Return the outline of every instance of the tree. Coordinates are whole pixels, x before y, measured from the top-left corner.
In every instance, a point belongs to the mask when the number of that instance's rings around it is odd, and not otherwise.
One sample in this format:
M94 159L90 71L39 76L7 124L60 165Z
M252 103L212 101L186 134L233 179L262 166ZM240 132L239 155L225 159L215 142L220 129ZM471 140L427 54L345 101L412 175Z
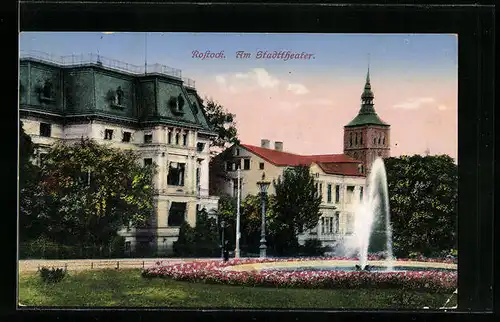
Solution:
M275 197L273 224L269 227L273 227L272 242L277 253L282 254L289 254L295 252L298 246L298 235L307 230L314 228L318 223L320 216L319 208L321 203L321 197L317 193L315 181L308 166L297 166L299 167L288 168L284 170L283 175L274 182L274 187L276 192Z
M34 151L34 145L29 135L25 133L22 122L20 122L19 131L19 222L19 235L21 243L40 235L44 228L42 223L38 218L38 214L44 212L44 200L40 195L40 188L38 183L40 172L39 167L32 162Z
M216 223L214 219L209 217L208 213L203 209L197 212L197 225L193 228L185 221L180 227L178 240L174 242L173 246L174 254L177 256L196 256L203 257L208 256L210 257L218 255L219 250L218 235L218 231Z
M451 157L446 155L432 156L425 156L415 155L384 159L386 169L390 202L391 220L393 228L393 239L396 255L401 256L407 256L412 252L418 252L428 256L444 250L457 249L457 211L458 189L458 168Z
M240 244L246 246L249 252L258 252L259 250L261 234L262 210L261 198L257 195L247 195L241 204L240 215L241 215L240 222L241 239ZM275 202L275 197L271 195L267 197L266 206L266 224L267 234L271 233L274 225L273 218L274 220L274 215L273 210Z
M210 124L213 129L218 135L212 139L211 142L212 153L216 153L234 143L239 143L237 136L237 132L235 120L235 115L224 109L224 107L212 99L205 98L206 104L204 105L204 109L208 124Z
M90 245L95 244L100 245L110 242L121 228L130 226L141 227L147 225L153 213L153 198L154 194L153 179L155 172L155 166L143 166L138 163L138 155L132 151L111 148L88 139L83 139L75 144L57 143L51 147L46 157L41 171L40 186L40 196L46 200L46 212L38 214L39 218L43 220L46 226L45 233L59 243L69 244Z

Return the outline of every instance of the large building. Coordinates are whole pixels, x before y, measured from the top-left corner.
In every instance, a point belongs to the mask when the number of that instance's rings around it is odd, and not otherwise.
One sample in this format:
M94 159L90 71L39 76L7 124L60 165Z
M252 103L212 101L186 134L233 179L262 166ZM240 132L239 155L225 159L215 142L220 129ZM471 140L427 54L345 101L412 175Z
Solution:
M311 173L316 179L316 186L322 199L320 210L321 216L317 227L299 236L299 243L309 238L318 238L326 245L333 245L342 240L347 240L353 236L354 229L356 204L361 201L366 190L366 177L375 158L390 156L389 133L389 126L379 118L373 107L373 95L368 71L364 90L361 97L361 108L358 114L344 129L344 154L310 155L299 155L283 151L283 142L277 141L271 148L271 141L262 138L260 146L245 144L234 145L214 158L211 163L210 180L211 194L236 196L238 186L237 181L237 169L240 168L241 184L241 197L244 198L248 195L258 195L259 191L257 183L265 172L267 180L271 181L277 179L287 167L302 165L309 166ZM268 189L269 194L275 194L273 184Z
M354 209L356 202L363 198L363 193L365 189L365 178L361 170L361 162L343 154L319 155L312 155L304 156L282 151L284 142L274 142L274 149L270 148L270 140L263 139L260 146L256 146L245 144L234 145L216 157L212 164L211 175L212 194L237 196L237 169L240 169L241 196L243 200L247 195L259 195L259 189L257 182L261 180L263 172L267 180L272 181L278 179L286 168L301 165L309 166L312 174L316 179L316 186L318 193L322 198L322 202L320 206L321 217L317 227L299 236L299 242L303 243L307 238L317 238L323 241L324 245L333 245L341 239L350 237L354 231ZM269 195L275 193L272 183L268 190Z
M144 164L156 163L159 167L155 182L158 193L155 198L155 214L150 229L133 229L120 232L126 237L126 246L133 250L137 245L156 248L159 253L169 252L178 235L180 224L185 220L195 226L197 208L217 209L219 197L209 196L209 150L210 138L215 135L208 123L202 107L203 102L196 92L193 81L181 78L181 71L157 64L139 67L95 55L58 57L41 53L21 53L20 65L19 112L26 133L30 135L35 145L38 162L42 160L46 149L57 140L77 141L84 137L117 147L139 151Z

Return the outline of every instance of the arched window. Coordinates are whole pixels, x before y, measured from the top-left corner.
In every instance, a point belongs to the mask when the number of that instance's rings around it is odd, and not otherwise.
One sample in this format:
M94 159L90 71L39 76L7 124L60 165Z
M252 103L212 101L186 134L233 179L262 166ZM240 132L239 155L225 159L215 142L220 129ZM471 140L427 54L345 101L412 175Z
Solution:
M361 132L360 134L360 143L362 146L363 142L363 136Z
M358 136L356 132L355 135L355 145L358 145Z
M349 146L352 146L353 142L353 133L351 132L349 136L350 136L349 142Z
M380 146L381 142L381 137L379 134L378 139L378 143Z
M382 139L382 143L385 147L385 136L384 135Z
M373 143L375 146L376 142L376 137L374 137L373 139Z

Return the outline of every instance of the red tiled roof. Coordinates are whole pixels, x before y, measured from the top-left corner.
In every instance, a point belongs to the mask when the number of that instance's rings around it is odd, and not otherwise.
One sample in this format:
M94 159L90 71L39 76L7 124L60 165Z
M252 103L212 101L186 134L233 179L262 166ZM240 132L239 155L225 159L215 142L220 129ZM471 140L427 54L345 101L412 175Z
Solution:
M325 173L330 174L334 174L350 176L357 176L364 177L365 175L361 173L359 173L358 164L353 162L347 163L341 162L343 163L325 163L319 162L318 165ZM361 163L360 161L359 164Z
M255 146L246 144L240 144L240 146L246 149L273 164L277 166L294 166L303 165L310 166L313 162L318 164L325 173L336 174L362 176L358 171L358 166L362 162L344 154L312 155L299 155Z

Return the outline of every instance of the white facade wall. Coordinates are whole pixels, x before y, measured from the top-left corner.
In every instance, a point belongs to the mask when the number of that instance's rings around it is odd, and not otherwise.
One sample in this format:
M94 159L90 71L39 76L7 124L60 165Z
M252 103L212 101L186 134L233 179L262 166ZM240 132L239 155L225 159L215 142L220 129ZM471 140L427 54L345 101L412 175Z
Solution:
M139 152L140 158L138 162L144 164L144 158L151 158L153 162L157 164L157 174L154 181L158 192L156 199L155 215L154 222L156 226L157 246L170 248L178 235L178 227L168 227L168 216L171 202L183 202L187 204L185 219L194 227L196 223L196 205L209 211L218 209L218 197L209 196L209 163L210 155L209 148L210 140L208 136L200 135L195 130L161 126L139 130L128 127L96 121L80 124L72 124L64 126L51 122L31 117L21 119L25 131L39 147L40 152L59 140L75 141L88 137L102 144L108 144L115 148L130 149ZM171 186L167 184L170 162L185 163L184 186ZM51 137L40 136L40 123L51 123ZM132 246L136 243L135 236L136 230L128 230L124 229L121 233L125 236ZM168 131L179 132L181 135L178 145L175 141L175 136L168 142ZM123 142L123 132L131 132L130 142ZM114 130L111 139L105 139L105 130ZM145 143L145 134L152 134L152 139L150 143ZM199 184L196 183L196 176L197 168L199 168L200 177ZM197 143L205 143L202 151L197 150ZM182 135L184 132L187 136L186 145L183 145Z

